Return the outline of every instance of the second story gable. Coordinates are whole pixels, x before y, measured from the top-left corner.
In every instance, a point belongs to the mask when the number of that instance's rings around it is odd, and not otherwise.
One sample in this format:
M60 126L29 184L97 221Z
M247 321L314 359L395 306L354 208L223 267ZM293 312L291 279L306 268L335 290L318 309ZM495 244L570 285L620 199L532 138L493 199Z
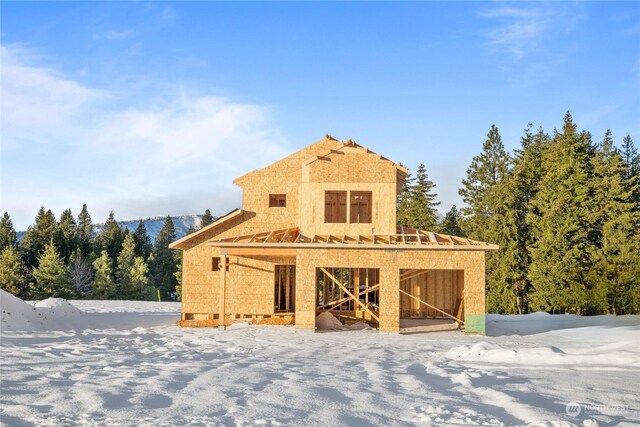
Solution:
M262 169L251 172L233 181L243 189L243 210L255 214L253 221L261 230L299 227L301 233L308 235L394 233L396 228L396 198L406 177L406 169L351 141L341 142L327 135L326 138L311 145Z

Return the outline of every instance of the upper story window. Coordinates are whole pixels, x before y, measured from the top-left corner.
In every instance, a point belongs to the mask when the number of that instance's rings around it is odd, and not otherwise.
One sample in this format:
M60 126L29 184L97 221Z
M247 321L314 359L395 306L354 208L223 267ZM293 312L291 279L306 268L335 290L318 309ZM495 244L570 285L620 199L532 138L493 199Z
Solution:
M270 194L269 197L269 207L286 207L286 194Z
M346 223L347 219L347 191L325 191L325 223Z
M350 191L350 223L372 223L372 192L368 191Z

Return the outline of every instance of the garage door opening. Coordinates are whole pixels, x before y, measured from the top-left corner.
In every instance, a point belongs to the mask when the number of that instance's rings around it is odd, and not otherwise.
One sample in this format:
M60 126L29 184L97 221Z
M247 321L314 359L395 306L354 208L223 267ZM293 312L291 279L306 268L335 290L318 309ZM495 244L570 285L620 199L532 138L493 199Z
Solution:
M402 269L400 273L400 324L401 332L421 332L443 330L454 330L464 326L464 306L463 302L464 282L464 270Z

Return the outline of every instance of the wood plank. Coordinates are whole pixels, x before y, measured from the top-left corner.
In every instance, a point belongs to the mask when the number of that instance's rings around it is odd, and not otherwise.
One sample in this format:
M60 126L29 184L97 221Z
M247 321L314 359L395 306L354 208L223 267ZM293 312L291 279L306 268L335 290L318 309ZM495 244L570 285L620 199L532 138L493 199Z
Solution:
M273 248L265 247L256 247L252 248L246 247L241 248L229 248L228 251L229 255L238 256L297 256L297 249L293 248L285 248L277 247Z
M444 315L457 321L461 324L464 324L464 321L460 320L460 319L445 312L436 307L429 304L410 294L402 290L400 290L400 292L421 303Z
M343 290L343 292L347 293L355 303L361 307L364 311L369 313L378 323L380 319L367 307L356 297L341 283L332 275L324 268L320 269L325 272L333 282Z
M221 251L220 262L220 275L219 308L219 328L224 329L226 328L225 323L225 319L226 315L225 311L226 283L226 268L227 264L226 262L227 256L226 251Z

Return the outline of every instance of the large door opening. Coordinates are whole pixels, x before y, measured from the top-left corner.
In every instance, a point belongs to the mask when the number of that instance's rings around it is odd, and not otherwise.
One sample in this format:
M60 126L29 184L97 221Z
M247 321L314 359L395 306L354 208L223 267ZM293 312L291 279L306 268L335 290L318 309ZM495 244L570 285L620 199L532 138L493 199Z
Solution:
M275 293L274 297L275 309L276 312L291 312L295 310L295 265L275 265Z
M345 321L358 320L371 321L375 323L379 322L379 302L380 270L376 268L355 268L333 267L316 268L316 313L328 311Z
M446 330L449 326L455 328L464 326L464 306L463 302L464 282L464 270L443 270L407 269L400 271L400 316L401 330L421 326L431 328L424 330Z

